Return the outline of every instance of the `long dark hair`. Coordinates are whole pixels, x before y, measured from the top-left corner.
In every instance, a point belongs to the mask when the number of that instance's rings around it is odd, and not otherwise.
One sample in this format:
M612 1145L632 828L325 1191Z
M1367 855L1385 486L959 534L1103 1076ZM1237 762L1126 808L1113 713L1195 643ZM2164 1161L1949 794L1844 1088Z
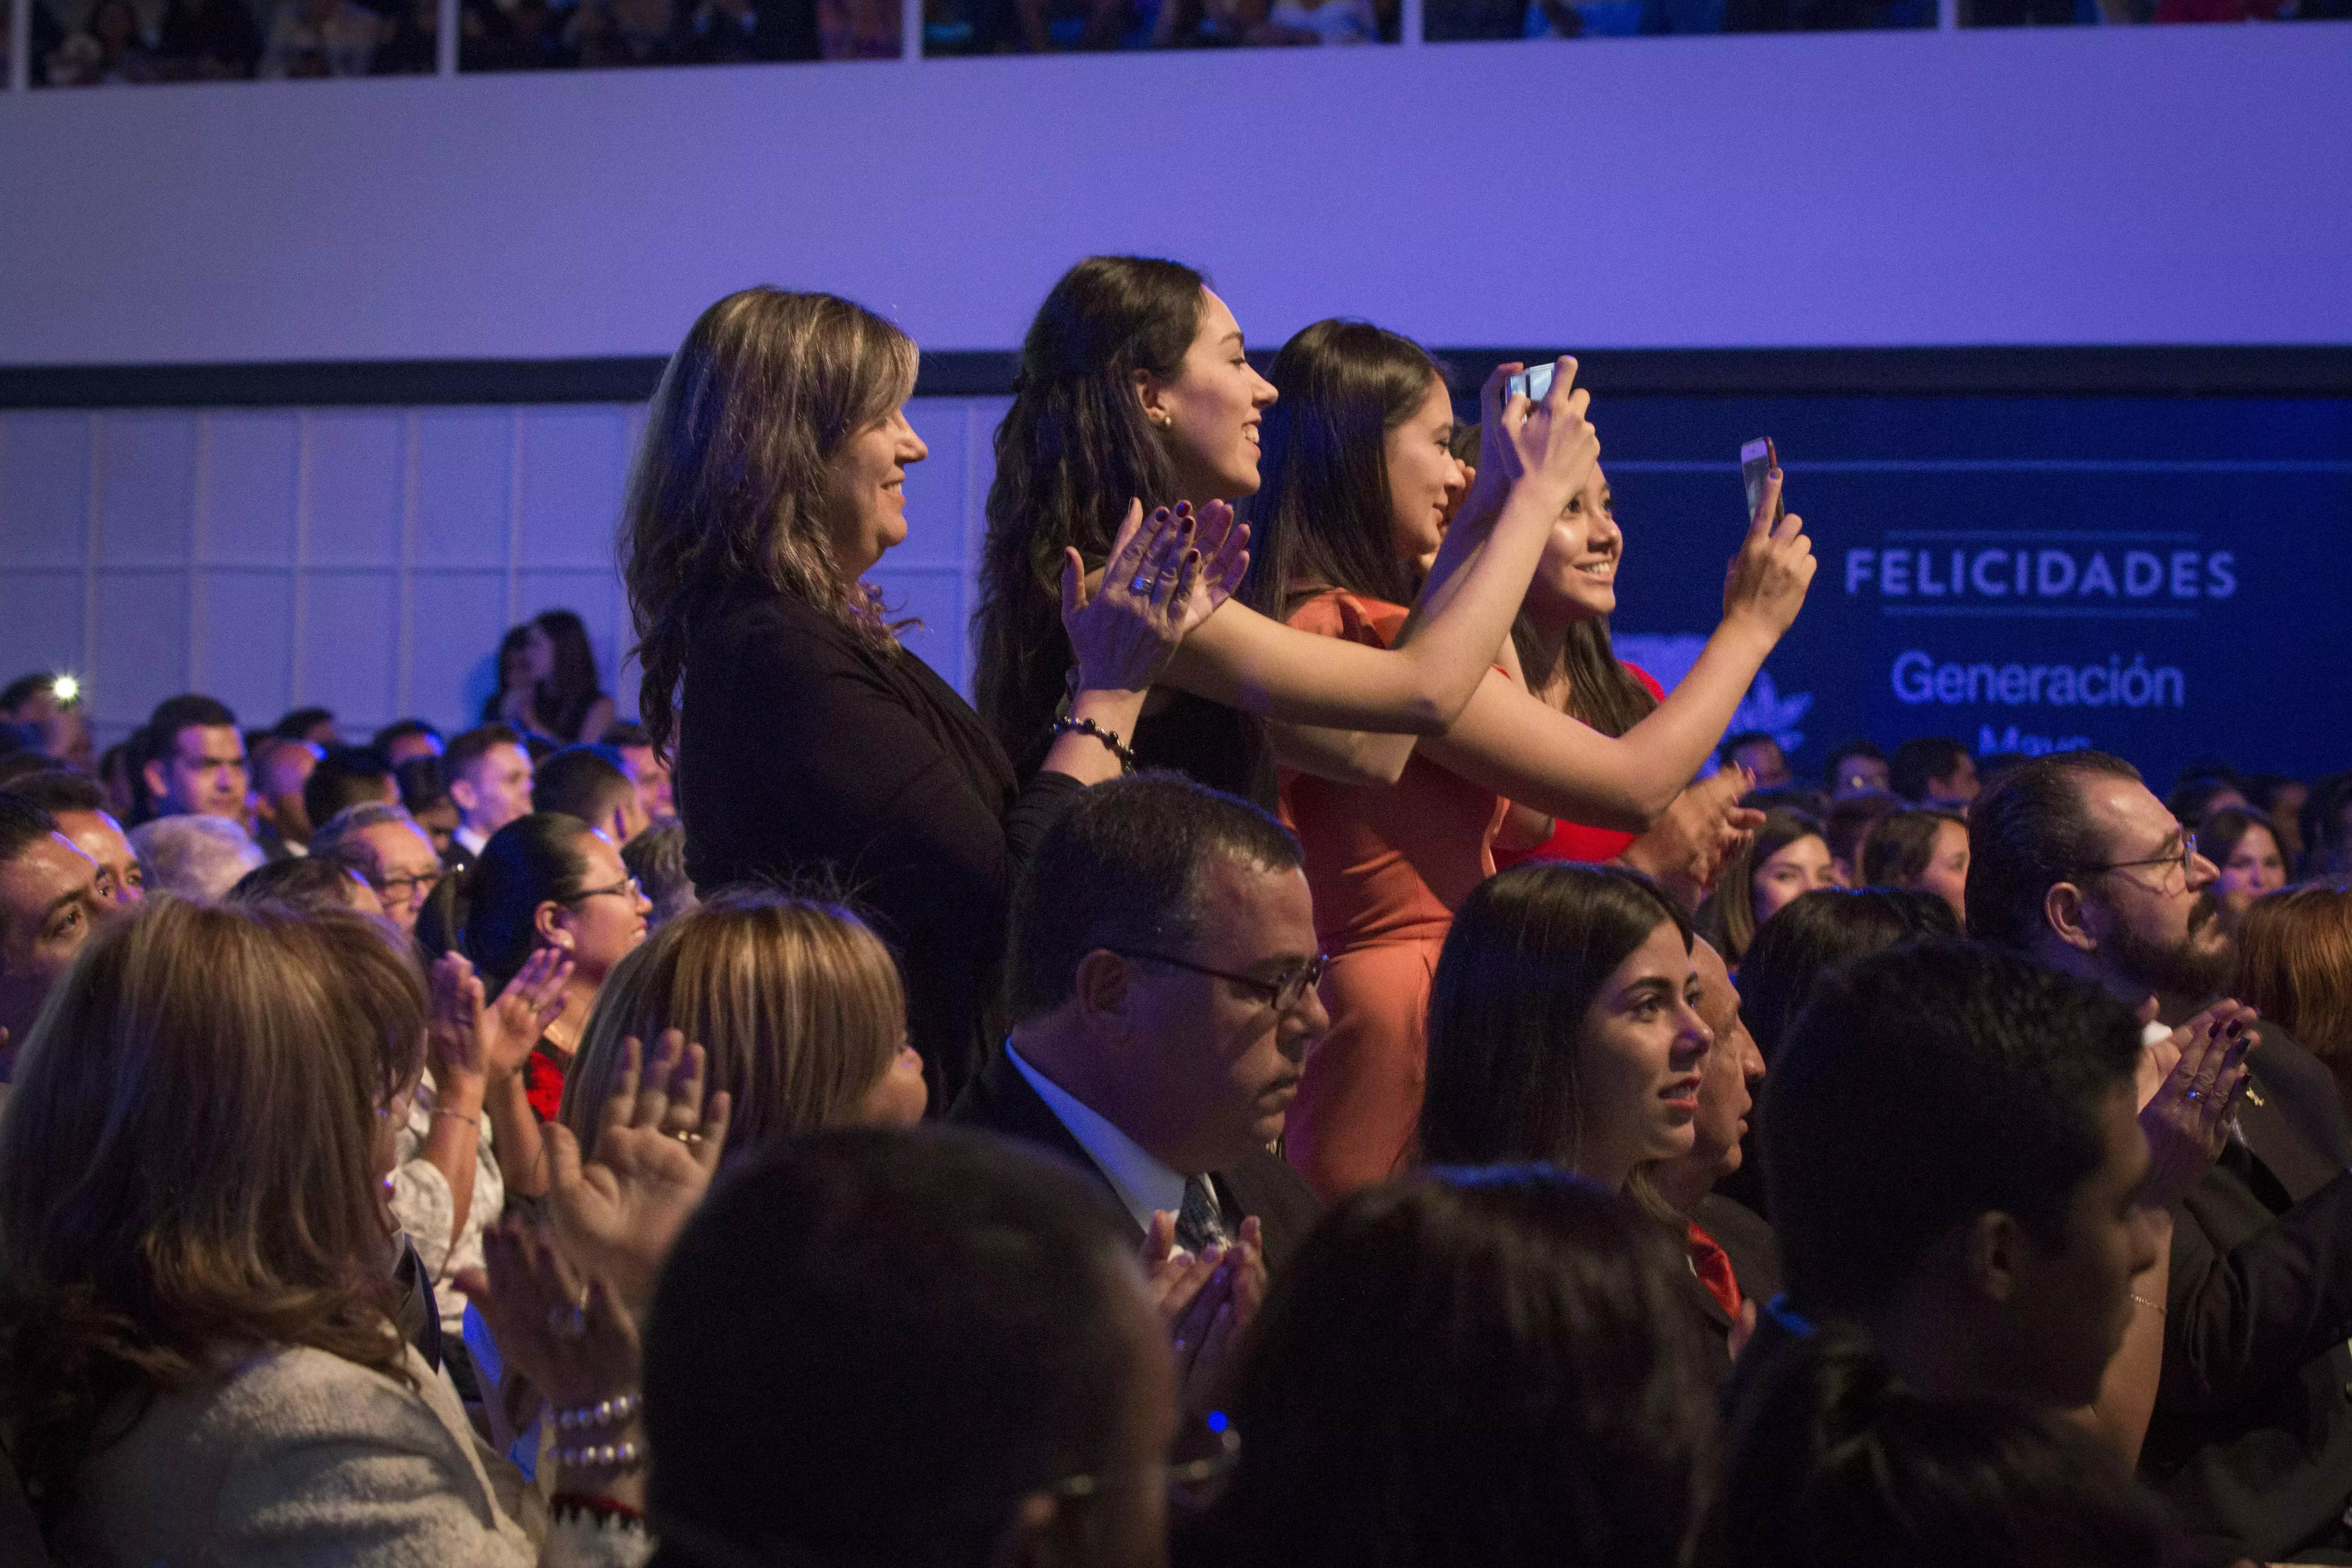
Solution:
M1299 597L1323 588L1339 588L1373 599L1406 605L1416 595L1412 567L1397 554L1384 437L1417 412L1433 383L1444 384L1444 369L1419 343L1369 323L1334 319L1317 322L1292 337L1276 356L1269 378L1281 395L1261 421L1261 488L1244 508L1252 531L1253 563L1243 595L1251 607L1279 622Z
M567 742L576 741L588 710L604 694L593 647L580 616L569 610L558 608L541 612L533 622L553 645L551 672L535 688L533 706L536 715L548 722L552 734Z
M1863 847L1860 872L1865 884L1907 887L1924 875L1932 862L1940 828L1948 822L1967 830L1967 819L1958 813L1929 807L1910 807L1885 816L1871 828Z
M1820 975L1915 938L1958 938L1962 934L1948 904L1939 896L1918 889L1889 887L1817 889L1800 895L1761 927L1745 955L1739 976L1740 1013L1768 1066L1772 1063Z
M1753 894L1755 870L1789 846L1809 837L1821 837L1826 847L1828 841L1823 825L1809 813L1790 807L1774 807L1767 810L1766 821L1748 843L1726 859L1716 886L1698 911L1697 927L1736 969L1742 962L1758 931Z
M1177 500L1171 458L1145 416L1132 379L1138 371L1174 379L1199 328L1205 278L1180 262L1128 257L1095 257L1072 267L1048 293L1024 339L1012 406L998 427L975 630L977 710L1011 755L1020 758L1051 722L1071 657L1059 616L1059 584L1064 548L1076 547L1091 566L1105 560L1129 503L1139 498L1147 510Z
M843 573L831 552L819 511L825 467L847 438L886 418L912 395L919 361L914 342L886 320L843 298L761 287L729 295L702 312L663 372L630 476L617 548L644 672L640 693L641 720L657 752L672 752L687 656L697 620L730 592L746 589L788 597L832 614L871 647L897 647L874 590Z
M543 902L570 902L581 894L589 868L579 843L593 831L585 821L561 813L541 812L520 817L494 833L465 876L462 947L493 996L523 967L539 943L535 914Z
M1684 912L1642 873L1616 867L1535 861L1505 870L1475 888L1456 914L1436 967L1428 1010L1426 1085L1420 1121L1420 1152L1431 1162L1472 1164L1538 1160L1572 1168L1580 1154L1583 1115L1577 1052L1587 1015L1609 976L1664 923L1672 922L1687 949L1694 931Z
M1653 1568L1680 1560L1716 1425L1688 1310L1679 1303L1675 1276L1686 1268L1664 1234L1615 1195L1556 1168L1518 1166L1428 1173L1354 1194L1323 1216L1277 1280L1244 1342L1230 1410L1245 1441L1209 1531L1237 1568Z

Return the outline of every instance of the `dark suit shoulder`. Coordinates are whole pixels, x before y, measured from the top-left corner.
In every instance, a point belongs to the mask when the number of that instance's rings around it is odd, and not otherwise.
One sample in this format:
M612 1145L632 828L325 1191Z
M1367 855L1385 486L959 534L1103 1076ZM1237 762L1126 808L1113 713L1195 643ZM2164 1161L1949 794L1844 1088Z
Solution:
M1695 1220L1724 1250L1730 1260L1742 1296L1764 1302L1782 1291L1783 1279L1776 1238L1769 1223L1741 1204L1718 1193L1710 1193L1699 1203Z
M1231 1166L1214 1173L1216 1180L1244 1217L1256 1216L1261 1224L1263 1243L1269 1270L1280 1268L1320 1215L1322 1204L1298 1173L1276 1154L1259 1149Z
M2352 1124L2348 1124L2333 1073L2316 1057L2276 1023L2264 1019L2253 1026L2257 1043L2246 1059L2257 1090L2273 1098L2282 1115L2291 1122L2326 1163L2338 1169L2352 1163Z

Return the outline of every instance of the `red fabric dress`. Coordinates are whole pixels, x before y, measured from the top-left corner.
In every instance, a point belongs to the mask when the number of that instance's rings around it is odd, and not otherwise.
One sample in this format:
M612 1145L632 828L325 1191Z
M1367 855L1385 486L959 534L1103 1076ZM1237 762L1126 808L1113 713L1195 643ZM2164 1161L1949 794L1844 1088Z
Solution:
M560 1050L543 1038L532 1050L524 1064L527 1100L541 1122L552 1122L558 1119L565 1079L572 1054Z
M1622 853L1637 836L1631 833L1583 826L1557 818L1551 837L1535 847L1518 851L1496 847L1492 855L1497 869L1538 858L1606 863ZM1630 663L1622 666L1661 702L1665 695L1660 684L1646 671Z
M1384 1178L1411 1160L1425 1076L1425 1015L1433 973L1455 908L1494 868L1491 845L1507 805L1502 798L1415 754L1392 787L1348 785L1286 769L1281 773L1281 810L1301 839L1319 941L1330 962L1319 988L1332 1027L1307 1058L1301 1088L1286 1123L1286 1158L1327 1201ZM1385 648L1405 622L1407 608L1332 589L1301 605L1288 619L1298 629Z

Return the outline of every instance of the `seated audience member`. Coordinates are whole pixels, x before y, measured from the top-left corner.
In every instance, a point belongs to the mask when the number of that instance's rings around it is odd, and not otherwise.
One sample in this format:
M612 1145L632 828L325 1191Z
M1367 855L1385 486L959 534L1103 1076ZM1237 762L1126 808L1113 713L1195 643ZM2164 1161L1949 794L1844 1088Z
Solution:
M60 695L60 676L47 672L38 672L17 679L0 691L0 720L27 729L36 736L38 749L51 758L80 772L92 773L94 753L89 729L81 710L78 686L65 677L64 694Z
M165 893L199 901L217 900L247 872L266 861L267 856L234 819L207 816L158 817L133 830L128 837L139 859L144 890L149 894Z
M381 753L364 747L337 747L327 750L302 786L304 809L315 830L345 809L362 804L398 805L399 794L390 767Z
M1843 800L1852 796L1890 794L1891 774L1887 756L1874 742L1856 738L1831 752L1824 769L1823 783L1832 800Z
M1980 789L1974 760L1961 742L1947 738L1916 738L1899 746L1890 762L1889 784L1895 794L1916 804L1966 812Z
M922 1121L928 1096L919 1058L905 1042L903 991L892 955L865 922L845 910L772 889L739 887L661 928L616 966L600 992L563 1095L562 1121L577 1140L583 1159L596 1159L601 1120L618 1086L656 1041L673 1052L688 1041L704 1047L706 1091L728 1093L730 1106L725 1156L760 1149L821 1128L847 1125L911 1126ZM651 1279L610 1280L634 1307L642 1307L651 1293Z
M576 816L605 835L616 848L624 847L650 823L634 783L616 752L604 745L566 746L538 763L533 779L534 809Z
M19 749L15 751L0 750L0 787L6 787L17 779L33 774L54 770L57 765L54 760L38 751L30 749ZM5 732L8 727L0 725L0 732Z
M1967 820L1957 813L1922 807L1895 813L1884 818L1872 829L1863 849L1861 884L1923 889L1943 899L1963 924L1966 919L1965 893L1969 853Z
M444 758L445 776L450 797L459 810L458 825L453 832L453 865L478 857L489 836L533 809L532 765L517 732L507 725L491 722L453 737Z
M1808 812L1776 805L1766 811L1766 820L1748 843L1727 858L1716 888L1698 912L1696 925L1737 973L1759 929L1780 909L1808 891L1836 886L1834 865L1821 822Z
M119 822L106 808L105 794L94 781L79 773L51 768L11 780L5 791L47 810L57 821L58 830L98 865L101 874L101 895L117 906L138 903L143 895L144 880L137 858Z
M1863 850L1872 829L1889 814L1904 806L1900 798L1886 793L1863 793L1835 799L1822 817L1824 840L1831 852L1833 871L1841 887L1859 887L1865 884L1862 872Z
M463 952L492 991L503 989L541 949L554 949L571 962L562 1011L546 1023L524 1066L524 1088L530 1107L542 1122L557 1118L565 1078L602 985L614 967L645 939L649 904L624 867L616 849L583 821L560 814L538 813L513 820L490 838L468 875Z
M117 906L103 868L66 836L52 815L34 802L0 791L0 1087L6 1083L13 1046L21 1046L55 982L77 955L97 925Z
M2298 814L2310 795L2310 787L2300 780L2275 773L2252 774L2245 783L2249 801L2271 824L2290 877L2294 874L2305 850Z
M2304 879L2341 876L2352 871L2352 772L2320 779L2312 788L2298 813L2300 838L2304 846L2297 874Z
M322 707L306 707L289 711L272 728L271 733L277 738L307 742L330 752L340 749L343 744L332 710Z
M383 754L394 769L419 758L440 758L445 752L445 739L436 728L422 719L410 718L398 721L378 731L369 742L370 748Z
M2215 865L2219 874L2214 886L2220 921L2226 931L2235 933L2252 902L2286 886L2288 860L2274 823L2252 808L2221 807L2195 823L2200 854Z
M1717 751L1718 766L1739 765L1745 767L1753 779L1753 788L1759 790L1777 790L1790 785L1793 776L1778 741L1768 731L1751 731L1736 733L1723 742Z
M375 48L389 29L379 15L352 0L278 0L257 74L264 78L313 78L364 76L369 74Z
M407 958L358 916L203 907L164 899L116 921L86 947L23 1052L14 1102L0 1127L0 1401L10 1412L10 1454L60 1562L446 1563L521 1568L540 1556L499 1504L461 1405L437 1369L395 1330L397 1251L382 1197L392 1158L385 1127L418 1075L426 1021L425 990ZM643 1535L567 1513L551 1525L545 1562L620 1567L644 1559ZM561 1485L590 1510L635 1502L634 1477L567 1468Z
M2275 1023L2263 1020L2250 1061L2252 1089L2237 1110L2240 1136L2175 1212L2161 1385L2140 1468L2180 1514L2201 1559L2287 1559L2302 1550L2336 1551L2352 1491L2352 1394L2336 1362L2352 1324L2352 1137L2327 1070ZM2015 768L1970 814L1969 933L2103 986L2128 1006L2156 999L2158 1019L2175 1025L2210 1001L2232 976L2235 947L2219 918L2215 869L2126 762L2087 750L2039 758Z
M1696 1331L1675 1303L1685 1265L1658 1227L1601 1187L1551 1168L1433 1171L1358 1192L1337 1205L1310 1232L1245 1336L1228 1407L1242 1438L1230 1483L1205 1521L1202 1560L1237 1568L1356 1568L1367 1564L1477 1564L1481 1568L1668 1564L1680 1561L1715 1425Z
M2234 774L2185 772L2164 804L2184 827L2194 829L2212 812L2227 809L2243 811L2252 808Z
M656 928L698 906L698 893L686 869L684 825L674 816L658 820L623 847L624 865L637 880L653 907L648 921Z
M1867 1335L1834 1322L1815 1331L1800 1352L1774 1357L1746 1390L1725 1438L1729 1462L1712 1512L1706 1552L1712 1560L1756 1568L1979 1568L1986 1564L2032 1564L2038 1568L2167 1568L2174 1534L2158 1504L2137 1488L2112 1451L2076 1426L2017 1400L1994 1396L1929 1398L1906 1384Z
M273 905L298 911L348 909L371 917L384 917L383 904L359 869L334 859L294 857L268 862L245 874L221 901L240 906Z
M315 823L306 808L305 789L324 753L320 748L306 741L270 737L253 752L251 772L256 810L267 848L281 854L306 854Z
M326 822L313 837L312 856L331 859L357 871L381 901L384 914L406 935L415 936L420 913L444 872L426 832L400 805L369 802L347 807Z
M2236 970L2231 991L2238 1000L2288 1032L2326 1067L2335 1081L2338 1101L2352 1116L2352 889L2308 884L2256 899L2245 910L2237 930Z
M656 823L677 816L671 767L655 748L644 726L634 721L612 725L606 731L602 744L617 752L621 764L636 786L642 805L648 819Z
M1740 1016L1766 1065L1775 1062L1784 1040L1819 977L1827 971L1915 938L1958 938L1962 930L1948 904L1935 895L1914 889L1866 888L1853 889L1822 889L1803 895L1782 910L1759 935L1738 976ZM1721 1179L1723 1193L1760 1215L1769 1215L1759 1151L1763 1109L1753 1108L1742 1165Z
M212 698L189 693L167 700L157 707L141 734L136 776L142 792L143 817L204 814L242 824L247 811L247 768L245 742L233 712Z
M1687 1225L1688 1286L1725 1349L1720 1367L1727 1372L1730 1336L1751 1309L1780 1293L1779 1255L1769 1226L1757 1212L1718 1189L1718 1184L1742 1170L1755 1087L1767 1071L1753 1037L1740 1021L1740 997L1719 954L1703 940L1695 942L1691 955L1701 990L1696 1011L1715 1038L1702 1063L1692 1151L1643 1168L1650 1191Z
M128 740L107 748L100 756L94 775L106 794L110 812L127 826L138 816L142 793L138 762L144 746L144 731L135 731Z
M394 772L402 805L426 832L438 856L446 861L454 841L453 837L460 814L447 792L441 759L436 755L422 755L395 764Z
M998 1140L929 1127L916 1131L830 1131L786 1142L730 1176L689 1218L665 1268L645 1340L646 1426L658 1462L648 1518L666 1562L707 1568L750 1563L922 1563L951 1568L1064 1563L1074 1568L1152 1568L1163 1562L1170 1457L1185 1458L1169 1350L1112 1206L1062 1163ZM1210 1455L1218 1449L1196 1422L1194 1441Z
M1034 848L1014 886L1006 984L1013 1026L1008 1043L950 1109L951 1121L1036 1142L1076 1161L1117 1197L1139 1241L1154 1232L1156 1214L1174 1215L1174 1244L1193 1255L1240 1239L1244 1218L1259 1221L1265 1261L1277 1269L1316 1213L1316 1200L1299 1177L1272 1152L1299 1079L1301 1060L1328 1024L1314 985L1322 969L1297 839L1264 811L1172 774L1148 774L1100 784L1075 796Z

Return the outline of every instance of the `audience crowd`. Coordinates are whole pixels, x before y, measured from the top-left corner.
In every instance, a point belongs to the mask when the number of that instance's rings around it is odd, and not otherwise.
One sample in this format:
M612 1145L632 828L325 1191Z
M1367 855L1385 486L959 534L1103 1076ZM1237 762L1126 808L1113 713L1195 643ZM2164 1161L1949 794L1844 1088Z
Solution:
M124 745L95 757L73 686L36 673L0 692L0 1558L32 1564L1097 1565L1728 1568L2352 1562L2352 772L2305 781L2200 763L2159 798L2128 761L2095 751L1985 757L1937 737L1837 746L1819 772L1769 733L1723 733L1762 659L1800 618L1814 562L1774 473L1727 575L1723 624L1670 693L1611 649L1621 525L1572 360L1535 403L1492 378L1470 428L1418 344L1359 322L1308 327L1258 376L1230 305L1177 263L1097 257L1057 283L1031 331L989 501L977 710L909 655L865 574L907 535L913 342L835 297L751 289L705 312L666 372L624 508L618 550L646 679L622 722L576 616L552 610L510 635L479 723L454 736L409 719L360 741L313 708L252 732L213 697L172 697Z

